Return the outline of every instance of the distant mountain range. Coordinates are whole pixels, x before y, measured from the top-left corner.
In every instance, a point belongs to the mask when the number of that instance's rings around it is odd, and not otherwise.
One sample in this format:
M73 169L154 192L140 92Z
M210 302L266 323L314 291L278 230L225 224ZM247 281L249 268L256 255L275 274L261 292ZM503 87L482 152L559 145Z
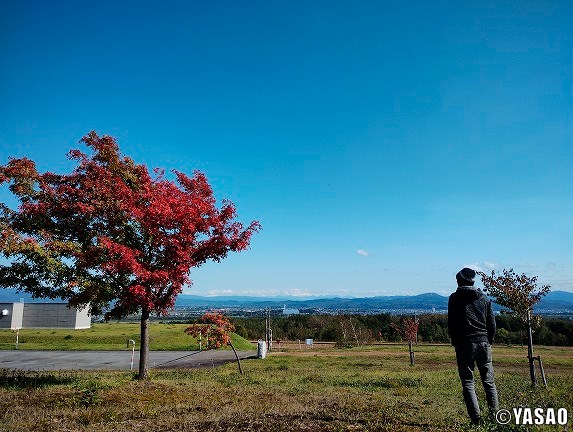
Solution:
M11 303L16 302L23 301L27 303L38 302L52 302L52 300L40 299L33 299L29 294L16 292L16 290L7 288L3 289L0 288L0 303Z
M292 298L236 297L232 296L220 297L206 297L187 295L179 295L175 306L184 307L227 307L260 308L270 307L274 309L283 307L301 309L351 310L403 309L440 309L447 308L447 298L434 293L427 293L414 296L390 296L363 298L318 298L302 300Z
M412 296L383 296L364 298L321 298L302 300L287 298L279 299L275 298L231 296L219 297L205 297L189 295L179 295L175 306L182 307L197 307L226 308L230 307L253 308L263 308L267 307L275 309L284 307L297 309L354 310L366 311L379 310L405 310L442 311L447 310L448 297L433 293L426 293ZM573 311L573 293L564 291L551 291L535 306L535 310L554 311ZM499 310L502 308L494 304L494 309Z
M442 311L447 310L448 297L433 293L426 293L412 296L383 296L364 298L318 298L302 300L294 298L229 296L206 297L182 294L177 298L176 307L232 308L251 308L255 309L266 308L278 309L284 307L303 310L308 309L335 311L395 311L399 310ZM556 312L573 311L573 293L564 291L550 291L535 307L535 311L551 311ZM39 299L32 299L30 295L16 292L12 289L0 289L0 303L18 302L21 298L26 302L50 302L53 300ZM494 305L494 309L500 310L500 306Z

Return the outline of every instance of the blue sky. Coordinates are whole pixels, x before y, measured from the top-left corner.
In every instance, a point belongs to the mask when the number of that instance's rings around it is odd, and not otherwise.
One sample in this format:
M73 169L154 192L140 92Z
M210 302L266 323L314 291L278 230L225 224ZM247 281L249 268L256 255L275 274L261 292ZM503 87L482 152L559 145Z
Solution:
M235 201L241 221L260 220L264 229L252 240L251 249L192 271L193 284L185 292L202 295L363 296L451 292L455 286L455 273L465 265L484 270L508 268L534 275L554 289L573 290L573 2L514 1L478 2L291 1L287 2L101 1L48 2L0 0L0 163L25 155L35 160L41 170L64 172L71 167L64 155L90 130L116 137L124 154L151 167L206 172L218 198ZM0 201L11 203L8 191L0 189Z

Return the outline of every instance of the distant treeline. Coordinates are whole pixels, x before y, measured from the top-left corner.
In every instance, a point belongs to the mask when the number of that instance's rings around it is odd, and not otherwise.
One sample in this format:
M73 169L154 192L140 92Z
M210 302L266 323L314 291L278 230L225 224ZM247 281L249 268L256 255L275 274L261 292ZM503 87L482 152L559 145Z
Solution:
M274 318L270 321L274 340L300 340L311 338L317 341L336 342L342 345L354 345L378 342L394 342L402 340L394 326L400 326L401 317L387 314L377 315L296 315ZM573 346L573 320L558 318L544 318L533 334L534 344L541 345ZM419 323L418 342L450 343L447 327L447 316L438 314L419 315ZM497 326L496 343L507 344L526 344L526 334L524 325L519 319L506 315L497 315L496 320ZM249 340L265 339L265 318L233 318L237 334Z

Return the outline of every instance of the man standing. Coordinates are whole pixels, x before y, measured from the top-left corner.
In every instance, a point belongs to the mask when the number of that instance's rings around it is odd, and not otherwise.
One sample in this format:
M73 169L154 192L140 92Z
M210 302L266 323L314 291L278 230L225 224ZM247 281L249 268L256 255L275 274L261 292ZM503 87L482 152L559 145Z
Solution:
M450 295L448 306L448 328L452 344L455 348L458 370L462 385L463 396L471 422L478 425L481 418L480 410L475 390L474 375L474 368L477 366L485 392L489 409L492 414L498 409L498 397L495 384L491 350L496 328L491 302L480 289L474 288L476 272L469 268L464 268L456 274L458 289Z

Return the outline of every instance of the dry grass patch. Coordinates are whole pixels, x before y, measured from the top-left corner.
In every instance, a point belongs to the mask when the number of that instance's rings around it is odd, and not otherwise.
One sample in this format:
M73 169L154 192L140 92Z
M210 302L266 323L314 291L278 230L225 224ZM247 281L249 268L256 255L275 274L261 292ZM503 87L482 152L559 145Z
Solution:
M168 431L412 431L506 430L491 423L477 429L470 429L466 416L451 347L418 346L416 367L409 367L407 347L398 345L361 349L324 349L319 353L272 353L266 360L244 360L245 375L238 374L234 364L208 369L151 370L151 382L138 382L127 372L86 372L39 374L21 373L12 378L6 374L0 381L0 430L21 431ZM521 358L521 351L496 347L499 357L506 358L497 369L502 406L541 406L566 407L573 413L573 384L570 379L573 360L567 350L547 350L547 361L556 372L549 376L551 385L549 389L530 389L527 366L518 368L508 360ZM558 430L544 427L543 431ZM564 366L554 366L561 361Z

